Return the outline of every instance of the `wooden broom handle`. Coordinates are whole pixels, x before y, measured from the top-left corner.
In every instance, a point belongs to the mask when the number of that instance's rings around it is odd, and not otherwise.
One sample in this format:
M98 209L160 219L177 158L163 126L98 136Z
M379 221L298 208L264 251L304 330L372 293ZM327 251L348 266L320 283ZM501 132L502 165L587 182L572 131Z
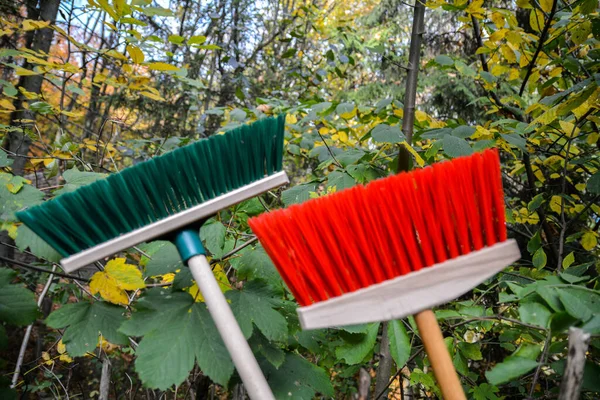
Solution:
M444 341L443 336L435 315L431 310L426 310L414 315L419 332L434 373L445 400L467 400Z

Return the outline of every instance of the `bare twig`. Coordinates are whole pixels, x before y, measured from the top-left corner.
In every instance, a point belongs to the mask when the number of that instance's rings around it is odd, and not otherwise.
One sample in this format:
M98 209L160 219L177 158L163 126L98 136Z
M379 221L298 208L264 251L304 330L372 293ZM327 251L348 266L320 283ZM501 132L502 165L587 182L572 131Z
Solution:
M0 255L0 260L14 265L20 267L29 269L34 271L46 273L51 273L51 271L25 263L15 260L1 256ZM59 276L65 278L76 280L84 282L88 282L88 279L83 278L73 275L66 274L57 272L52 272L54 276Z
M29 340L34 325L32 322L26 329L20 349L12 379L11 384L11 388L15 387L17 383L22 365L24 360L25 354ZM56 269L54 265L52 271L43 289L38 298L37 305L39 309L42 303L44 298L48 291L54 277L54 273Z

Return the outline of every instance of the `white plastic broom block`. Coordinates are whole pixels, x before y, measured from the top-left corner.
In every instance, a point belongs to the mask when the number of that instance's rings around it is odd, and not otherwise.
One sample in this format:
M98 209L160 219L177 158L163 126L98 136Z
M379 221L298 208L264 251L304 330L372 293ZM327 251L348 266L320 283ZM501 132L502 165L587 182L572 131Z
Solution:
M305 307L301 307L297 310L302 328L306 330L399 319L453 300L475 287L520 258L520 251L514 238L504 242L434 265L406 275Z

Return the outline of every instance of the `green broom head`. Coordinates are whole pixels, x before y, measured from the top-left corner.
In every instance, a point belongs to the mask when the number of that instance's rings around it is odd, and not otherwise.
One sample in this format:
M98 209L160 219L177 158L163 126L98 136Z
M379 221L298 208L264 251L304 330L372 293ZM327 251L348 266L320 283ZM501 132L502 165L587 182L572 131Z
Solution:
M36 233L64 257L72 255L177 213L282 170L282 161L285 114L278 117L262 119L252 124L239 127L222 134L212 136L125 169L108 177L59 196L52 200L17 213L17 218Z

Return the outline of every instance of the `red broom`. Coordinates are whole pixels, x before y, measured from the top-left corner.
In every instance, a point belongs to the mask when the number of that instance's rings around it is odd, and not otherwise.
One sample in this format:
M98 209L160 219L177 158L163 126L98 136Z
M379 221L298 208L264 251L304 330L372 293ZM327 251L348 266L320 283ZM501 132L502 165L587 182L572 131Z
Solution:
M497 150L488 150L480 153L374 181L365 186L359 186L252 218L249 223L301 307L298 312L303 330L397 319L413 314L436 377L445 399L464 399L464 395L435 317L430 308L457 298L519 258L520 253L515 240L507 240L499 159Z

